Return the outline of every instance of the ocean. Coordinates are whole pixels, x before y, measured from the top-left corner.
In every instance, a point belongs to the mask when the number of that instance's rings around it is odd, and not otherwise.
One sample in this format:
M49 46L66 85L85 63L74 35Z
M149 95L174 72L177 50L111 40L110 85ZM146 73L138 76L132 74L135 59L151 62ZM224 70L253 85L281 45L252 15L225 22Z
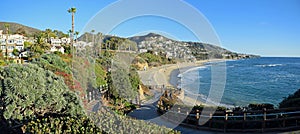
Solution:
M226 83L223 95L220 103L224 105L235 106L246 106L251 103L268 103L273 104L276 106L286 97L291 94L300 89L300 58L288 58L266 57L261 58L226 61ZM181 72L181 85L184 90L188 93L193 94L198 94L202 100L206 100L210 90L211 86L211 67L216 63L210 62L212 63L206 63L205 66L189 69L189 71Z

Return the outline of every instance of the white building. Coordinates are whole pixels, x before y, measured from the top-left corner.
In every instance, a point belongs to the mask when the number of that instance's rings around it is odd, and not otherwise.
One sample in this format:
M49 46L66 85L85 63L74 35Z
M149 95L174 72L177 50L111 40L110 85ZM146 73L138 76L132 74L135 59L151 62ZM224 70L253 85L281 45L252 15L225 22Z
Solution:
M22 35L17 34L11 35L7 35L3 33L3 30L0 30L0 48L5 55L6 51L6 45L7 47L8 54L10 57L14 57L13 53L12 53L14 49L16 49L20 52L22 52L24 49L24 43L25 41L33 43L37 42L36 41L36 40L32 38L27 38ZM64 53L65 50L62 45L65 44L70 44L71 40L70 38L65 38L65 37L60 39L52 37L48 42L51 45L50 52L53 52L58 51Z
M7 46L8 56L13 57L14 55L12 53L14 49L18 49L16 50L21 51L24 49L24 45L25 37L22 35L17 34L11 35L9 35L3 34L3 30L0 30L0 48L5 55L6 52L6 48Z
M140 48L139 53L145 53L149 51L146 49L141 49Z
M75 43L74 42L73 46L80 50L81 50L88 46L90 47L94 46L92 44L92 42L86 43L88 42L80 41L79 41Z
M61 39L61 43L64 44L70 44L71 43L71 39L69 38L64 37L62 38Z
M51 37L50 40L50 44L53 46L61 46L62 42L61 39Z
M64 47L60 46L56 46L52 45L50 49L50 52L54 52L58 51L59 52L64 53L65 50Z
M71 40L72 39L64 37L59 39L60 38L55 38L51 37L49 42L51 46L50 51L51 52L60 51L58 52L64 53L65 49L64 48L62 45L65 45L70 44Z

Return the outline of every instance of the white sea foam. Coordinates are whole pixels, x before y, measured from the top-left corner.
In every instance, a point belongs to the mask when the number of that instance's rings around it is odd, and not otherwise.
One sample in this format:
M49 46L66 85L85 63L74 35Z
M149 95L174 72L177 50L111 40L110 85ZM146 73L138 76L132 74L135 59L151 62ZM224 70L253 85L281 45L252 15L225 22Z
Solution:
M254 66L261 67L270 67L283 66L283 64L266 64L264 65L256 65Z
M180 74L182 75L192 71L198 70L205 69L208 67L206 66L200 66L192 68L191 68L187 70Z
M233 105L223 104L225 103L220 103L210 99L208 99L206 95L193 93L194 92L190 91L191 89L186 88L185 90L184 88L185 94L186 95L191 98L195 100L195 101L198 100L205 103L210 104L216 105L217 106L221 106L229 108L235 107Z
M215 61L212 61L204 63L207 65L212 64L222 63L230 61L237 61L235 60L219 60Z

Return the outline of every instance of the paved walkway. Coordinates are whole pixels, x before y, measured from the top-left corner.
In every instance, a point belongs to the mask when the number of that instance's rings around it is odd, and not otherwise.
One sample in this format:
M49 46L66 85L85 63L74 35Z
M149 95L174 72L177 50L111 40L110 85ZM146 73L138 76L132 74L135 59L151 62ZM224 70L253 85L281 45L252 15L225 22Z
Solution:
M202 131L202 130L186 127L170 122L163 119L161 115L157 113L156 105L158 100L161 95L161 93L157 90L152 90L155 95L153 98L143 103L140 108L135 110L127 115L140 120L144 120L149 122L154 123L161 126L165 126L169 128L171 128L175 130L181 131L181 133L186 134L202 133L205 134L213 134L217 132ZM157 97L158 95L159 97Z
M135 110L127 115L140 120L150 121L148 122L154 123L161 126L166 126L166 127L181 131L181 133L186 134L202 133L207 134L211 134L216 132L212 132L204 131L200 130L182 126L171 122L167 121L161 117L161 115L157 113L157 111L156 106L159 99L162 94L161 89L151 89L152 93L153 91L154 97L142 103L142 104L140 108ZM139 74L143 83L146 85L167 85L167 79L165 75L160 72L163 68L159 67L161 68L154 68L148 71L140 71Z

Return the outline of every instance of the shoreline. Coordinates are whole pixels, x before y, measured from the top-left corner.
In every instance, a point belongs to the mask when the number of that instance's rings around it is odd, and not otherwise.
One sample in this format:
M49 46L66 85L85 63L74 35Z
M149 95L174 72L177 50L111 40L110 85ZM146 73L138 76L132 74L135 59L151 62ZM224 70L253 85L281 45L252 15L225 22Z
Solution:
M179 78L177 76L192 68L200 67L204 66L205 63L214 62L224 62L228 60L226 59L211 59L209 60L202 60L194 62L184 62L176 64L166 65L162 66L159 70L159 74L160 73L164 74L167 79L167 86L171 86L177 89L181 87L178 87L179 82ZM198 95L197 93L197 95L189 93L189 91L185 89L183 89L183 95L179 95L182 97L179 97L182 101L185 104L190 106L201 105L205 105L205 101L206 101L201 94ZM219 104L219 106L227 106L224 104Z

